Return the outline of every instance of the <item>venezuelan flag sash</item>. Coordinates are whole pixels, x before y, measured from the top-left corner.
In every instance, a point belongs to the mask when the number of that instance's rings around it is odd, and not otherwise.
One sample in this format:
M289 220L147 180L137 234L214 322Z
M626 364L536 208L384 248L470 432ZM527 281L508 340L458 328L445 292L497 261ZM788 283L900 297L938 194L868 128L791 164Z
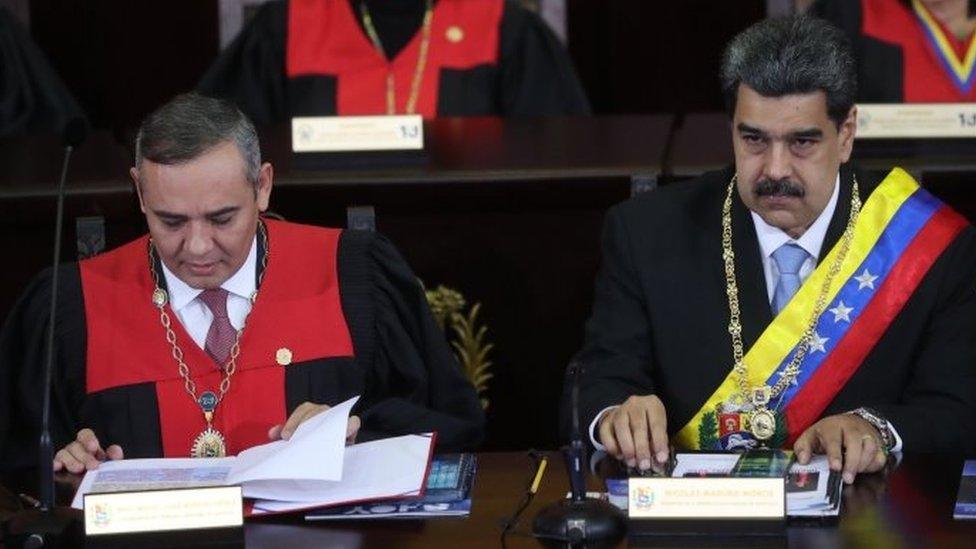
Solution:
M963 95L968 94L974 82L976 62L976 35L970 37L969 43L964 58L960 60L957 55L955 50L936 19L919 0L912 0L913 9L920 23L927 41L946 71L950 75L950 79Z
M811 344L796 381L770 403L770 409L777 409L777 434L771 442L776 445L791 444L800 433L813 424L854 373L900 311L937 258L966 225L966 220L923 189L903 169L895 168L869 197L859 215L848 252L827 293L828 304L819 318ZM827 275L841 249L839 241L745 355L749 384L753 386L774 385L796 352L798 344L811 316ZM755 440L749 432L747 409L733 397L738 393L737 376L730 370L728 376L689 422L676 435L676 445L690 449L743 448L755 445Z

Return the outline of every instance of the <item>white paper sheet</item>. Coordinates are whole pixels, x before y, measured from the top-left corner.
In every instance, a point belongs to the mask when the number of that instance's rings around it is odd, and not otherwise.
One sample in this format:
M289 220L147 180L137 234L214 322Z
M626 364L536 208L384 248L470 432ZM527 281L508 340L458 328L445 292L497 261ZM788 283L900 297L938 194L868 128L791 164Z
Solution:
M713 475L729 475L741 455L732 453L717 453L713 454L703 453L679 453L675 455L676 463L671 476L676 477Z
M798 491L795 482L787 482L787 512L789 516L813 517L833 516L839 514L840 492L843 486L843 482L838 482L835 487L836 493L828 493L830 474L829 462L826 455L817 455L812 457L808 465L793 464L790 470L791 477L798 473L807 473L808 477L804 481L805 485L803 490ZM833 495L836 504L830 503ZM814 486L813 482L814 478L816 482Z
M87 472L72 502L72 507L83 509L83 495L92 492L135 491L170 488L183 488L242 484L245 497L258 497L266 498L287 496L289 486L295 486L297 496L305 493L311 485L321 488L320 482L334 483L342 479L346 428L351 408L358 400L358 395L303 422L289 440L273 442L245 450L237 457L213 458L181 458L135 459L103 462L96 470ZM259 488L270 482L282 483L283 487L271 494ZM256 496L250 494L248 490L256 490ZM258 482L260 487L252 489Z
M346 447L345 464L341 482L291 487L294 491L284 494L269 489L265 498L254 502L255 514L263 512L279 512L368 500L419 495L424 483L432 448L433 438L429 435L409 435L379 440ZM283 500L286 494L292 501L270 501L272 495L279 500Z
M249 481L287 480L336 481L342 478L344 448L349 413L360 397L354 397L319 414L300 424L288 441L281 440L243 450L237 457L232 471L227 480L228 484L239 484L245 487L244 494L247 498Z
M814 455L807 465L793 464L790 469L790 475L807 473L806 485L801 487L794 486L788 493L788 498L798 503L804 500L825 501L827 494L827 488L830 471L827 456L823 455Z
M226 485L235 457L194 459L193 458L145 459L110 461L102 462L97 470L86 472L72 502L72 508L83 509L83 496L87 493L95 493L217 486Z

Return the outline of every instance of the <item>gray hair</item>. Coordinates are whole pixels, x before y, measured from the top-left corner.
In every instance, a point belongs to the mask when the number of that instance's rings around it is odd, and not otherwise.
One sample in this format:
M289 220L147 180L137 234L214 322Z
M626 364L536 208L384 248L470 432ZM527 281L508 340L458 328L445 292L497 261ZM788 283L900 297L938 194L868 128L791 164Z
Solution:
M729 44L724 54L721 72L722 91L730 113L734 113L739 85L743 83L766 98L825 91L828 115L839 127L847 117L856 100L857 88L856 66L850 44L843 32L826 21L811 16L799 15L790 17L765 19L751 26L736 36Z
M140 169L144 160L166 165L180 164L192 160L221 143L232 142L236 145L244 162L246 179L257 187L261 163L260 145L254 125L234 104L226 100L206 97L195 93L188 93L177 96L147 116L143 121L136 136L135 149L136 168Z

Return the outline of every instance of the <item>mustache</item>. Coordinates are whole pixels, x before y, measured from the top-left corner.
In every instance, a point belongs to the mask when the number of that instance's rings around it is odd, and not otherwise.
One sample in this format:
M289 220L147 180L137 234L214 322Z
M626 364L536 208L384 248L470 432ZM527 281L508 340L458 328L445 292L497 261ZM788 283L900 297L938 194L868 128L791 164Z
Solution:
M787 178L777 180L767 179L762 179L757 182L754 189L754 193L759 197L772 196L785 196L801 198L805 196L805 188L801 185L792 181Z

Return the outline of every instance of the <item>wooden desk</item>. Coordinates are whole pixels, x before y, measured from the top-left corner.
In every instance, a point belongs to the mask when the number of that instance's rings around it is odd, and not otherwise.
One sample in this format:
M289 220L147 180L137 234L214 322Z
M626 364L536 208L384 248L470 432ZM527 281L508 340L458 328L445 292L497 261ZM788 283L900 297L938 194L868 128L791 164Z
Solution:
M843 510L839 523L825 526L791 525L786 539L685 538L678 541L643 537L630 543L636 546L735 546L848 547L912 547L916 546L971 547L976 531L976 521L959 521L951 518L963 459L958 457L910 454L885 478L879 475L865 475L845 489ZM397 547L496 548L500 546L500 524L515 509L534 470L530 459L522 452L480 453L478 474L473 494L472 515L465 519L444 519L421 521L378 521L310 524L295 518L279 518L248 521L245 530L248 548L285 547L296 549L319 547ZM563 465L553 453L552 460L537 496L525 512L518 528L508 538L507 547L539 547L538 543L528 535L534 515L541 508L565 495L568 490ZM30 476L20 475L13 489L19 489ZM589 478L591 488L601 485L596 478Z

